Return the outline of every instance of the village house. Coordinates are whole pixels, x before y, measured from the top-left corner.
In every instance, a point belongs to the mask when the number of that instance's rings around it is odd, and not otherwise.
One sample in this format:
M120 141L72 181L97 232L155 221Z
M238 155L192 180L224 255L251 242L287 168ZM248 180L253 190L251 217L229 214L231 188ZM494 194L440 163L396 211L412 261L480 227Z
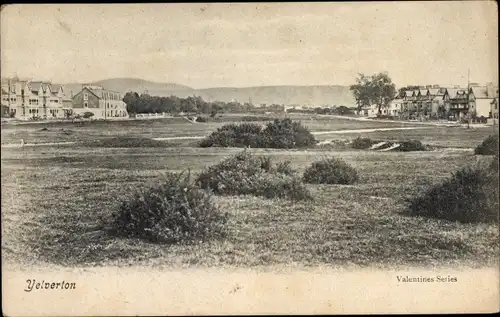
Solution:
M419 91L417 90L408 90L404 92L403 100L404 98L403 105L403 112L408 115L413 115L417 112L418 108L418 99Z
M469 111L469 105L468 101L467 88L461 88L457 86L454 88L447 88L448 93L450 102L448 114L450 119L454 120L458 120L462 118L465 118Z
M474 111L475 116L478 117L492 118L493 113L491 107L493 100L498 97L498 86L495 86L491 83L489 83L485 86L480 86L476 84L471 84L469 95L469 103L471 111Z
M396 97L396 98L392 100L389 106L388 113L391 116L397 117L401 115L403 111L403 107L404 99L399 96Z
M101 86L89 85L82 85L82 90L72 97L73 105L73 114L82 116L86 113L92 113L92 119L119 119L128 118L128 113L126 108L126 104L122 101L121 93L105 89Z
M443 118L445 113L449 112L450 101L448 92L446 88L436 86L432 86L428 91L429 91L428 95L430 100L431 106L431 114L439 118Z
M56 85L49 82L26 80L19 80L17 77L12 79L2 79L2 85L1 90L2 96L1 100L2 104L2 116L8 116L19 119L40 118L46 119L55 118L63 118L71 111L71 103L65 94L61 85Z

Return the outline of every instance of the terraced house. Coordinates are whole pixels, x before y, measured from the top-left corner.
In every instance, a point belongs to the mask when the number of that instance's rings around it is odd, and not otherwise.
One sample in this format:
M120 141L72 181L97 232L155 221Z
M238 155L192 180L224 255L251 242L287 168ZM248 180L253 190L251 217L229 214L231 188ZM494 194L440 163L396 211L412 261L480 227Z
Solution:
M440 87L436 85L423 87L416 89L410 89L397 96L393 101L390 110L390 115L398 115L397 107L402 109L399 113L399 117L423 117L435 119L440 119L459 120L468 116L490 118L494 117L495 98L498 98L498 86L489 83L483 87L478 84L470 84L470 88L462 88L458 86L451 88Z
M82 85L82 90L72 97L73 105L73 113L79 115L83 116L87 113L92 113L92 119L103 119L108 120L128 118L128 113L126 108L126 104L122 101L121 93L105 89L101 86L91 85Z
M67 98L61 85L57 85L50 82L15 79L2 79L1 93L2 93L1 101L2 105L2 116L7 116L20 119L41 118L45 119L56 118L63 118L71 112L71 99Z

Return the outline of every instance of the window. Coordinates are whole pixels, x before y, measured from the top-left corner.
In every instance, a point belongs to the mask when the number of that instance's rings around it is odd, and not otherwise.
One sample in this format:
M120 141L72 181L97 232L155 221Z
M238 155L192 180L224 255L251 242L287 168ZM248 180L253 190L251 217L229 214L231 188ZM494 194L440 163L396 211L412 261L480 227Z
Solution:
M83 95L83 98L86 102L88 99L88 93L85 92Z

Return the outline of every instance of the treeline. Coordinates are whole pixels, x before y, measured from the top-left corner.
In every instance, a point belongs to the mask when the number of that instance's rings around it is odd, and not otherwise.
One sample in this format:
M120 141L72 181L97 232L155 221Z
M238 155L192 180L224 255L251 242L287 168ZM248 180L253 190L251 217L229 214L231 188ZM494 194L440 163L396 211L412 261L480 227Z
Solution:
M123 100L127 105L127 110L130 114L147 113L167 113L176 114L181 112L186 113L209 114L213 116L218 113L230 112L231 113L246 113L253 112L260 113L270 111L270 112L283 111L285 106L275 104L257 107L250 103L228 102L214 101L216 102L208 102L197 96L191 96L186 98L182 98L175 96L163 97L155 96L151 96L147 94L139 94L135 92L129 92L124 96Z
M287 112L292 113L307 113L322 114L343 115L354 115L354 109L349 108L345 106L339 106L337 107L320 107L305 109L288 109Z

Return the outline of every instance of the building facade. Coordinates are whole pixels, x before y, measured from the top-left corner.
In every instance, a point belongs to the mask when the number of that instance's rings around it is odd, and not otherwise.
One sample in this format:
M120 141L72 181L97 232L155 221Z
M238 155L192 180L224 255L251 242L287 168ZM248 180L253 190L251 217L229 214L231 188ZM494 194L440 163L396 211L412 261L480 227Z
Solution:
M469 100L470 108L474 113L475 116L478 117L493 118L493 112L491 106L496 97L497 99L499 94L498 86L495 86L490 82L487 86L472 85L469 94Z
M49 82L14 79L10 79L2 80L2 85L1 90L2 94L1 98L2 112L2 116L20 119L40 119L63 118L69 115L71 109L71 105L66 97L62 86L53 84Z
M72 97L73 114L83 116L87 113L92 113L92 119L103 119L108 120L128 118L128 113L126 108L126 104L122 101L122 97L120 93L111 90L107 90L100 86L90 85L83 85L82 90Z

